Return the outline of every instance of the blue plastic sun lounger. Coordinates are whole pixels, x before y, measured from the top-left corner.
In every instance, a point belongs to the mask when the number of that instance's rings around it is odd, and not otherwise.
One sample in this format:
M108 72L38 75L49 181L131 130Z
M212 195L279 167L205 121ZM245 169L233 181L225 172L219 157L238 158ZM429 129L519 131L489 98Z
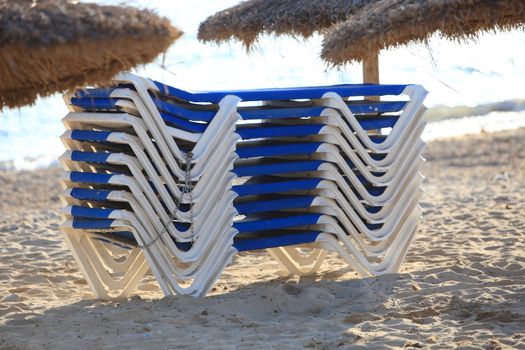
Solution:
M61 227L77 262L98 297L109 298L129 296L149 267L164 294L205 295L236 253L265 249L289 273L303 275L317 271L327 251L335 251L362 277L397 271L416 232L421 213L418 203L422 193L420 169L424 160L420 155L425 145L419 138L426 124L421 119L426 91L417 85L342 85L268 89L189 92L129 74L118 75L112 87L83 89L64 97L70 112L63 120L67 131L60 137L67 151L59 158L66 171L62 178L65 223ZM381 101L366 98L381 96Z

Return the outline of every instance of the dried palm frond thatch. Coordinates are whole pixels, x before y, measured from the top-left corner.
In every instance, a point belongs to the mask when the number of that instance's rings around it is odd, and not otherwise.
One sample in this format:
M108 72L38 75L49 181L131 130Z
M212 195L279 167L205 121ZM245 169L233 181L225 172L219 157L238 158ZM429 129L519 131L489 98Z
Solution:
M430 36L436 32L442 37L459 41L473 39L483 32L494 30L510 30L520 28L525 28L525 0L508 0L504 1L486 0L383 0L378 2L371 3L349 17L346 21L333 26L326 35L323 43L322 58L335 65L339 65L349 62L365 60L371 54L383 49L394 47L412 42L426 42Z
M249 0L241 3L231 8L221 11L202 22L199 29L198 38L203 41L220 43L233 39L240 41L248 48L255 42L260 35L265 34L288 35L304 37L309 37L316 32L321 32L336 23L343 21L351 14L365 5L378 0L321 0L317 1L307 0Z
M167 19L160 17L149 11L126 6L105 6L69 0L0 0L0 107L15 107L33 103L38 96L43 96L84 85L106 84L117 73L151 61L160 53L165 51L182 33L171 25Z

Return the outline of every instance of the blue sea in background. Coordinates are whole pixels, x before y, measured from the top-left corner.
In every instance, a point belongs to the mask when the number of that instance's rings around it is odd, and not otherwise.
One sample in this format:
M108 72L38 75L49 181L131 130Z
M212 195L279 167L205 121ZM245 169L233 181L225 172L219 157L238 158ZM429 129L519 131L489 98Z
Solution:
M161 1L128 1L127 4L154 9L158 14L168 17L174 25L185 31L184 37L176 42L165 55L149 65L137 69L136 73L185 89L196 90L277 87L356 83L361 82L361 66L356 64L331 69L319 57L322 38L317 36L305 41L287 37L264 36L248 55L241 44L233 43L220 46L200 43L195 37L200 22L217 11L236 4L238 0ZM474 105L512 99L525 98L523 86L525 81L525 34L522 30L508 33L491 33L481 36L477 41L464 44L445 41L435 37L426 44L417 44L383 52L380 57L381 83L413 83L423 85L430 93L426 101L428 107L439 105ZM38 100L34 106L0 112L0 168L30 169L51 165L63 149L58 137L64 131L60 120L68 112L60 95ZM523 126L525 122L524 114L501 113L487 116L482 119L471 118L455 124L439 123L430 128L429 138L502 128ZM123 2L106 0L94 2L102 4L118 4Z

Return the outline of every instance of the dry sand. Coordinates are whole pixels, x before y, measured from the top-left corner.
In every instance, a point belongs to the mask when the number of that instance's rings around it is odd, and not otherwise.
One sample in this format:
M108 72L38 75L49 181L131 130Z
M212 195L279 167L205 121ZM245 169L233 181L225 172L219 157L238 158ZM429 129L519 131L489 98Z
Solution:
M241 256L224 274L209 297L200 299L183 296L160 299L161 295L150 276L141 286L140 296L124 302L104 302L88 299L91 293L59 233L57 168L30 172L0 172L0 349L80 348L93 349L153 348L158 349L193 348L295 348L304 347L325 349L355 347L390 348L525 348L525 129L513 131L430 143L426 156L426 191L422 204L425 210L425 219L400 273L376 278L358 279L336 256L330 256L317 276L300 279L281 275L275 263L264 253Z

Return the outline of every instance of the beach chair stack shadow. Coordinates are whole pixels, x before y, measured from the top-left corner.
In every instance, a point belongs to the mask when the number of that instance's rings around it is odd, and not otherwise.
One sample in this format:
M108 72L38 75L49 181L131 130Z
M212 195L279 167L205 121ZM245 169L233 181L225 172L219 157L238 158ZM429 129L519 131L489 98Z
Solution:
M151 271L164 295L181 294L203 296L208 292L237 253L265 250L290 274L305 275L317 273L328 251L336 252L360 277L373 276L398 271L417 230L421 215L418 203L422 193L421 154L426 144L420 138L426 123L422 120L426 91L418 85L345 85L229 91L189 92L131 74L120 74L109 88L83 88L64 96L70 112L63 120L66 130L61 139L66 149L60 160L65 170L62 179L65 223L60 227L77 263L98 298L124 298L133 293L145 274Z

